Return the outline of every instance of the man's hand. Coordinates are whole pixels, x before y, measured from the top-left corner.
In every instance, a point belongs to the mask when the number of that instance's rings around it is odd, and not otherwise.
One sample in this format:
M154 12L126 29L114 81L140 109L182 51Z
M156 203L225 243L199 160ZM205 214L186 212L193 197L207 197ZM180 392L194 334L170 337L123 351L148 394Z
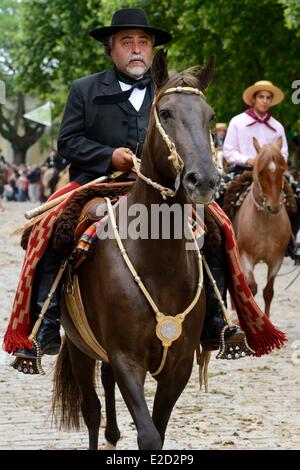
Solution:
M254 165L255 159L251 158L250 158L246 160L246 163L245 161L246 166L253 167Z
M116 149L115 149L112 155L112 160L111 162L114 169L121 171L129 171L132 169L133 165L133 161L131 155L132 155L132 151L127 148L121 147Z

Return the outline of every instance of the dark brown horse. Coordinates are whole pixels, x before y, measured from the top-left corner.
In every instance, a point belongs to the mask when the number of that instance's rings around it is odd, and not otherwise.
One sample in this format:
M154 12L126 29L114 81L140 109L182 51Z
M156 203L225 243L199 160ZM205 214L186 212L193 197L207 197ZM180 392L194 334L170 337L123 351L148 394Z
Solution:
M274 292L273 286L275 278L280 268L291 234L291 227L288 215L283 203L283 175L287 168L286 162L280 151L282 141L280 137L276 145L270 144L261 147L254 137L254 144L258 153L255 162L253 173L253 182L250 190L235 218L234 225L244 273L253 295L257 294L257 285L253 273L255 265L262 260L268 267L267 283L263 291L266 315L270 315L270 307Z
M105 435L108 442L115 446L120 436L116 420L114 389L117 383L137 429L138 449L161 449L169 417L191 374L195 348L199 342L204 316L204 297L197 297L199 278L199 262L196 251L186 249L187 235L176 238L172 227L169 239L163 239L161 226L155 239L123 239L127 254L151 297L161 312L173 317L191 307L189 312L182 324L182 333L169 349L165 365L160 373L156 376L157 386L151 418L144 396L144 384L147 371L153 374L159 367L162 361L163 350L162 343L156 335L156 315L138 285L139 279L133 277L124 261L115 239L100 240L93 259L79 269L79 283L86 314L94 336L107 352L110 364L102 363L102 382L105 390L106 410L106 426ZM210 79L213 66L212 60L203 70L193 74L186 71L169 78L164 54L161 50L155 57L152 68L153 76L157 86L156 105L152 108L149 127L140 170L141 174L127 199L129 215L137 203L149 213L144 222L151 226L150 214L152 205L163 203L162 194L173 194L164 201L168 206L175 205L181 209L185 204L206 203L212 199L216 185L219 180L219 174L212 160L209 125L214 113L199 90L204 90ZM75 346L72 332L65 314L66 343L61 350L56 369L54 405L62 404L61 424L76 425L81 410L89 432L90 449L97 449L101 406L95 390L95 360ZM170 139L168 146L161 137L162 127ZM156 117L162 126L158 131L156 124ZM148 178L147 183L143 180L143 175ZM134 219L130 215L128 225Z

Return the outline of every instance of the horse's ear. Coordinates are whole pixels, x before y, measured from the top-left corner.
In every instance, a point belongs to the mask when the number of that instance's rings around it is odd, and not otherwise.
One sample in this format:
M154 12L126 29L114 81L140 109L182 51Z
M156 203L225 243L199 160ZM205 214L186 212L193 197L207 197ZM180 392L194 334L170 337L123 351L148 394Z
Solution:
M166 61L167 52L162 49L160 49L155 55L153 59L152 66L152 75L157 88L161 88L168 79L167 60Z
M215 60L214 56L211 56L208 61L206 65L201 69L198 75L198 79L200 83L199 86L200 90L203 91L206 89L212 78L214 73L215 61Z
M254 136L253 139L253 144L256 150L257 154L260 152L261 148L261 147L258 141Z
M276 143L276 145L281 151L283 141L282 138L282 136L279 136Z

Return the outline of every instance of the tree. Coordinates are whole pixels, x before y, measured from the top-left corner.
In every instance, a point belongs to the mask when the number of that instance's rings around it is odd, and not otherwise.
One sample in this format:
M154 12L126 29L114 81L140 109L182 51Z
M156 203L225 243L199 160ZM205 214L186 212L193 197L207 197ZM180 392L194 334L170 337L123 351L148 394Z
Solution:
M104 68L108 64L100 45L88 35L88 31L106 22L106 18L102 18L102 21L97 18L97 12L101 11L103 16L103 9L99 0L50 0L31 0L22 2L23 24L23 37L22 46L19 51L19 62L22 67L22 72L19 78L26 92L36 92L42 97L55 103L54 112L61 112L69 88L72 81L81 76L94 73Z
M25 114L25 98L23 94L19 93L17 97L14 101L16 104L14 111L6 114L10 117L5 116L0 107L0 132L4 138L10 142L12 146L14 154L14 163L19 164L24 164L26 161L26 155L27 151L43 134L45 126L38 124L34 124L23 118L23 114ZM9 116L13 114L13 118Z
M43 133L45 127L38 124L34 124L23 118L25 111L25 97L20 86L17 84L17 77L21 70L21 65L17 66L18 48L20 37L20 33L17 32L21 17L20 14L20 3L16 0L1 0L0 7L0 20L1 42L0 54L1 58L0 63L0 78L6 83L7 91L7 98L8 102L6 107L0 107L0 134L11 143L14 153L14 162L18 164L26 162L26 153L29 147L33 145L40 137Z
M255 2L248 0L241 2L237 0L200 0L190 0L184 3L177 0L172 3L173 7L179 7L176 13L177 24L173 31L176 48L171 50L171 59L182 68L197 63L202 64L212 54L216 56L216 69L214 79L208 91L208 97L216 111L218 119L228 121L232 115L242 111L245 106L241 98L243 90L249 85L263 78L271 80L283 89L286 95L286 99L280 107L274 109L274 113L288 126L296 124L298 117L298 108L291 103L291 96L294 91L291 87L292 82L300 76L300 42L294 31L289 30L285 27L283 9L281 5L275 0L262 0Z
M64 103L67 90L75 78L102 70L108 65L100 46L95 40L89 38L88 31L98 26L110 24L112 12L121 7L136 6L143 7L147 12L152 25L171 31L174 39L171 44L167 46L170 68L181 69L197 64L202 65L212 53L216 57L216 66L215 77L207 93L208 99L216 111L217 119L227 121L234 115L246 109L241 97L244 89L255 81L265 78L272 81L284 90L286 98L282 105L274 109L274 116L279 118L286 127L298 128L298 107L291 102L292 82L300 77L300 40L296 26L299 21L299 0L202 0L126 0L106 0L99 4L99 0L51 0L32 0L23 2L25 19L23 48L21 55L24 73L21 77L28 90L35 90L42 94L50 89L53 94L51 101Z

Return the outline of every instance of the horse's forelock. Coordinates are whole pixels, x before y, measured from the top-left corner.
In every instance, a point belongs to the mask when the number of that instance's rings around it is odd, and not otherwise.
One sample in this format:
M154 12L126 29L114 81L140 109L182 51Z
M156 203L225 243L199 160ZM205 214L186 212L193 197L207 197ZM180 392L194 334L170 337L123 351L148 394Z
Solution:
M170 72L169 76L169 80L157 91L156 98L158 102L168 88L172 88L178 86L187 86L195 88L199 88L199 80L197 77L197 73L199 73L199 68L194 66L179 73L177 72ZM148 133L152 135L152 132L155 127L155 122L153 118L151 118L149 126L149 131Z
M199 88L199 80L197 77L197 73L199 73L199 67L192 67L179 73L175 72L171 72L169 79L162 88L158 90L157 96L157 100L161 99L160 98L168 88L171 88L179 86L186 86L194 88Z
M280 150L276 145L272 144L268 144L264 146L263 146L257 156L255 168L257 173L261 172L269 165L271 161L273 161L279 166L277 167L286 168L286 163L284 158Z

